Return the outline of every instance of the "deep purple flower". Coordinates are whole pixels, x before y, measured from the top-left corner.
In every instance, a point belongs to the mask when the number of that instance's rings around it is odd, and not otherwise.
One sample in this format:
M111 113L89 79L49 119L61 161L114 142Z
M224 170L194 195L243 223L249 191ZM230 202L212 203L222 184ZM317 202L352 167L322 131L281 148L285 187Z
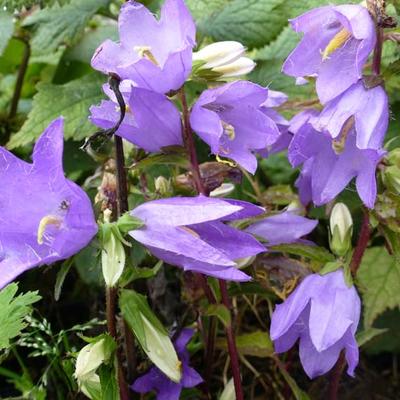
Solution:
M293 119L289 130L294 133L294 137L289 147L289 160L294 168L304 163L300 177L296 184L299 188L302 201L305 205L311 199L318 206L327 203L335 198L348 184L352 179L356 177L356 187L361 199L367 207L373 208L376 197L376 181L375 172L378 164L386 153L384 150L360 149L356 146L356 135L353 127L347 132L345 137L335 141L327 134L316 131L309 122L311 118L318 117L318 111L310 110L299 114Z
M261 214L264 210L259 207L243 201L198 196L192 198L180 197L151 201L141 205L130 213L144 222L144 227L129 233L133 238L147 247L152 254L170 264L182 267L186 270L196 271L207 275L228 280L239 281L247 281L251 279L248 275L238 269L235 260L252 256L265 251L264 247L250 235L224 223L232 220L247 218Z
M193 107L190 120L193 129L211 148L212 153L235 161L249 172L254 173L257 168L257 160L253 152L263 150L275 143L280 136L280 131L275 121L276 115L268 115L268 89L247 81L236 81L217 88L204 91ZM270 104L279 104L279 99L270 99Z
M165 95L141 88L135 87L133 81L125 80L121 82L120 89L126 103L127 104L125 117L116 134L149 152L154 152L159 151L164 147L182 144L182 131L180 115L178 110L175 106ZM118 103L108 84L103 87L105 93L109 96L111 100L103 100L99 106L93 106L90 108L91 114L90 119L92 123L104 129L112 128L118 122L120 115Z
M306 277L289 297L281 304L277 306L272 316L270 334L277 353L285 352L292 348L299 338L299 347L300 359L305 371L310 378L314 378L328 372L336 363L342 350L344 350L348 366L347 372L350 376L354 376L354 371L358 363L359 351L355 336L360 317L361 302L354 286L349 288L345 283L343 271L338 270L325 275L313 274Z
M341 5L337 6L327 6L314 9L290 21L293 29L297 32L303 32L304 36L299 44L289 56L283 66L283 72L290 76L299 77L317 76L316 87L319 98L323 104L334 98L358 81L362 77L364 65L376 42L376 35L374 22L367 9L360 5Z
M301 238L309 233L318 225L318 221L309 219L295 214L289 211L284 212L268 217L249 226L246 231L252 234L267 240L267 246L272 246L282 244L287 244L296 242Z
M70 257L86 246L97 232L97 228L90 200L82 189L71 181L65 178L62 165L63 147L63 119L59 118L51 123L38 140L33 151L33 164L28 163L16 157L4 148L0 147L0 181L3 188L0 195L0 204L2 210L0 236L0 287L4 286L23 272L34 267L55 262Z
M194 369L189 366L189 354L186 347L193 335L194 331L190 329L183 329L179 336L175 341L174 344L178 357L182 364L182 378L180 383L173 382L156 367L151 368L149 372L135 381L131 387L132 390L139 393L146 393L154 390L157 394L157 400L179 400L181 392L183 388L192 388L199 384L203 381L201 377Z
M121 8L119 19L119 32L120 40L118 44L108 39L97 49L92 59L92 67L107 74L116 73L123 79L131 79L140 87L155 91L159 93L166 93L180 88L190 74L192 66L192 49L195 44L195 24L183 0L166 0L161 10L161 16L159 22L155 17L144 5L135 1L126 2Z

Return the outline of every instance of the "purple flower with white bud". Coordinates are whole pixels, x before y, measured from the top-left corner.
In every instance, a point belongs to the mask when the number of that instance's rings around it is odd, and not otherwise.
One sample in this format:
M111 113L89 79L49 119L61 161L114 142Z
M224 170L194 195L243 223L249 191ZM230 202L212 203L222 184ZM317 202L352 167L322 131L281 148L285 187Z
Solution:
M33 153L33 163L28 163L16 157L4 148L0 147L0 181L4 189L0 195L0 203L2 211L0 219L0 289L22 273L34 267L52 263L56 261L66 259L77 253L89 243L98 230L89 198L81 188L71 181L65 178L62 164L63 150L63 119L60 118L52 122L37 141Z
M269 90L248 81L236 81L216 88L204 91L193 107L190 119L192 129L211 147L211 152L219 157L227 158L236 162L251 173L255 172L257 168L257 160L254 152L261 151L274 144L281 135L277 123L283 123L281 119L276 122L277 116L268 113ZM271 104L279 104L279 98L270 99Z
M182 373L182 380L178 383L173 382L156 367L151 368L149 372L135 380L131 387L132 390L139 393L145 393L155 391L157 395L157 400L179 400L182 389L195 387L203 381L200 375L192 368L189 365L190 360L189 353L186 348L194 333L193 329L183 329L182 331L174 343L177 354L181 363Z
M288 57L283 66L283 72L288 75L296 77L310 77L317 76L316 87L319 98L323 104L336 97L362 78L364 66L376 43L376 34L374 21L366 8L360 5L345 5L333 6L329 5L312 10L290 21L293 29L297 32L303 32L304 36L299 44Z
M156 257L170 264L181 267L186 271L192 271L227 280L238 281L247 281L252 279L237 268L237 260L255 255L266 250L259 242L250 235L224 223L227 222L256 216L265 212L262 208L243 201L214 198L209 198L201 195L197 197L178 197L147 202L139 206L131 212L131 215L142 220L145 226L129 233L135 240L143 244Z
M277 305L272 317L270 333L276 352L281 353L288 351L299 339L299 348L300 360L306 373L311 379L324 374L334 367L342 350L345 350L345 355L348 366L347 372L350 376L354 376L354 371L359 361L359 352L355 334L359 323L361 307L360 299L354 286L348 287L345 281L342 269L325 275L313 274L307 276L282 304Z
M160 93L166 93L180 88L190 74L192 66L192 49L195 45L195 24L183 0L166 0L161 10L160 21L141 3L134 1L128 1L121 8L119 19L119 44L107 39L96 51L91 62L93 68L107 74L115 73L122 79L132 79L140 87Z

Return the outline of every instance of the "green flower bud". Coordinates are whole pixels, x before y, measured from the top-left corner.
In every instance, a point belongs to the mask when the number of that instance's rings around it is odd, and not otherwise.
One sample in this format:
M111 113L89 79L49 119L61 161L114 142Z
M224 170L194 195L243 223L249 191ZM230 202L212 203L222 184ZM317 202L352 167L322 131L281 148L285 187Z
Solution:
M171 193L172 192L171 187L170 181L164 177L162 176L160 176L155 179L155 186L156 192L160 194L161 196L165 196Z
M119 239L111 229L109 233L103 243L102 256L102 269L103 275L105 282L108 287L114 287L117 283L123 272L125 265L126 258L124 246Z
M330 220L330 230L331 234L330 241L330 245L332 252L339 256L343 256L348 253L351 248L351 241L353 230L353 223L351 215L347 206L343 203L337 203L334 207L331 213Z

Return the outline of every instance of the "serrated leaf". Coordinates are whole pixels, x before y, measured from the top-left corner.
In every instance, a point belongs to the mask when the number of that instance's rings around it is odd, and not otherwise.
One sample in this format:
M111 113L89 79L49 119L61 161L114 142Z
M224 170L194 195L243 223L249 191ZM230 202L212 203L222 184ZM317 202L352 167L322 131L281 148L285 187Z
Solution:
M11 283L0 291L0 350L8 347L11 339L19 335L22 330L26 325L24 321L25 317L31 314L32 310L31 305L42 298L35 292L28 292L24 294L21 294L15 297L19 286L15 283Z
M10 14L6 12L0 10L0 55L2 54L4 50L12 36L14 28L13 16Z
M362 331L362 332L357 333L356 338L358 346L362 346L367 343L374 338L388 331L388 329L368 328L367 329Z
M271 251L276 251L304 257L317 262L323 264L334 261L335 258L329 251L322 247L302 244L296 243L291 244L284 244L276 246L270 247Z
M20 131L13 135L7 145L10 149L29 144L35 141L41 134L51 121L60 116L65 117L65 125L64 138L67 139L81 140L95 131L97 129L88 121L89 107L93 104L99 103L104 96L102 93L101 87L105 79L101 74L94 73L62 85L57 85L46 83L41 83L37 86L38 92L34 97L33 102L33 107Z
M358 287L360 288L362 295L364 307L364 324L366 328L371 327L376 318L387 309L393 309L400 306L400 262L398 258L389 255L384 247L375 247L366 250L361 265L357 274Z
M108 5L110 0L73 0L64 6L60 6L56 3L53 7L39 10L25 19L23 26L29 26L34 25L35 32L31 43L33 54L40 54L54 52L61 44L71 45L77 41L81 36L88 21L100 8Z

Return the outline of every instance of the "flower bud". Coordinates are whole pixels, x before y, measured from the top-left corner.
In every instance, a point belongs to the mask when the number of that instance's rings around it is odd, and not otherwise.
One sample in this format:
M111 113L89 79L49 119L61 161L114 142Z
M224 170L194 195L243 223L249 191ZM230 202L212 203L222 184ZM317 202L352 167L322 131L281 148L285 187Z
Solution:
M239 58L245 53L246 49L240 42L232 41L220 41L206 46L197 52L193 52L193 61L197 61L204 62L203 68L207 68L210 69L231 63Z
M343 203L337 203L334 207L331 213L330 220L330 232L331 230L330 245L331 249L336 255L340 256L344 256L351 248L351 241L353 229L353 223L351 215L347 206Z
M383 176L383 180L386 186L392 191L398 194L400 194L400 168L396 166L392 166L385 168L385 170Z
M104 361L107 357L105 349L105 340L104 338L96 342L90 343L82 348L79 353L76 361L75 372L74 374L79 383L83 382L91 377L96 370Z
M229 64L218 67L213 68L213 72L214 71L221 74L221 78L226 78L235 77L248 74L255 68L256 64L254 61L246 57L242 57L237 60Z
M103 243L102 256L102 269L103 275L105 282L108 287L114 287L118 281L122 274L124 269L126 257L125 252L123 245L119 239L111 229L108 234Z
M210 197L224 197L230 195L235 189L235 185L231 183L223 183L223 184L212 191L210 193Z
M156 192L163 196L167 195L171 193L171 185L169 180L162 176L160 176L156 178L154 183L155 185Z

